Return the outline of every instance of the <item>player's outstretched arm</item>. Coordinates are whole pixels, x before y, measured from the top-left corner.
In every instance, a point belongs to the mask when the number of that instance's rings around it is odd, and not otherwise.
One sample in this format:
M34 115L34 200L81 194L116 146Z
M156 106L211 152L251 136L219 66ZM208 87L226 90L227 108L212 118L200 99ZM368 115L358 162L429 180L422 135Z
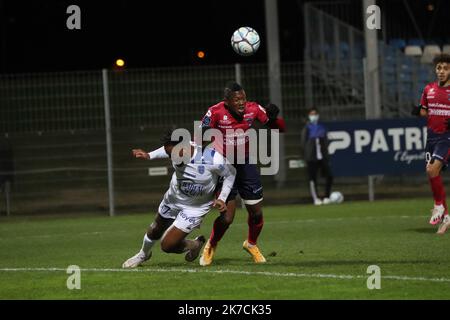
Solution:
M150 154L145 151L141 149L133 149L132 152L134 157L136 158L140 158L148 160L150 159Z
M159 159L169 158L169 156L166 152L164 147L161 147L151 152L147 152L141 149L133 149L132 152L134 157L136 158L140 158L148 160Z

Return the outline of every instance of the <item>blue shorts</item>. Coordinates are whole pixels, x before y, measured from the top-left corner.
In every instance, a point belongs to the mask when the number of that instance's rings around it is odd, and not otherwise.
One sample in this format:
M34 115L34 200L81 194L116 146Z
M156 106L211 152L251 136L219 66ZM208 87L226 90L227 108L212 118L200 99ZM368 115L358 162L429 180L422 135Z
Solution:
M235 164L234 166L236 169L236 176L234 184L232 189L227 199L227 202L235 199L238 193L244 201L249 201L251 205L252 200L262 200L263 196L263 187L262 187L260 175L258 167L254 164ZM221 180L217 189L218 191L221 187Z
M446 134L434 134L429 132L428 134L426 148L426 159L427 163L431 160L440 160L444 165L444 167L447 167L448 163L450 144L450 134L444 133Z

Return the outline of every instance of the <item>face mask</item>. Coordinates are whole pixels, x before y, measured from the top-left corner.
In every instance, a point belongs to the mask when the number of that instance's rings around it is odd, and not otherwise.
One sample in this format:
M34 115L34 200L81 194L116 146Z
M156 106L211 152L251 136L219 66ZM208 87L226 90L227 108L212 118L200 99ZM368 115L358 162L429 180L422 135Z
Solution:
M315 115L309 115L308 118L309 116L309 121L312 123L317 123L319 119L319 115L317 114Z

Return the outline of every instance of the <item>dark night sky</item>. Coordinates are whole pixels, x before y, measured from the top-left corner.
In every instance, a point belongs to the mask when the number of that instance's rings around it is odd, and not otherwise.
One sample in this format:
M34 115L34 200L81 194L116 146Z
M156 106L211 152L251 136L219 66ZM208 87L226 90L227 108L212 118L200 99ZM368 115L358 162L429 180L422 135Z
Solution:
M130 68L166 66L222 64L240 62L266 62L266 54L264 0L165 0L161 1L147 0L122 0L110 1L88 0L41 0L37 1L13 0L0 0L0 73L99 69L112 66L117 57L123 57ZM302 59L303 45L303 15L302 8L304 0L278 0L281 55L282 61L296 61ZM240 57L231 50L230 41L232 32L240 26L251 26L261 34L262 44L258 52L253 57ZM413 9L425 15L422 20L437 29L448 29L449 0L412 0ZM66 25L67 14L65 9L72 4L78 4L81 9L81 30L67 30ZM439 3L444 17L432 19L424 11L426 3ZM398 3L398 8L393 7L389 9L398 18L397 10L402 10L402 1L383 0L387 3ZM196 50L205 50L206 58L201 61L195 57ZM344 0L351 3L361 4L361 0ZM403 12L402 17L409 21L407 15ZM355 12L359 17L360 7Z
M128 67L144 67L180 65L233 63L239 61L264 62L266 57L264 41L256 55L249 58L241 58L232 51L230 40L232 32L240 26L246 25L255 28L264 40L265 31L264 1L260 0L245 1L241 0L216 1L212 0L182 1L167 0L163 1L54 1L50 0L29 2L2 0L3 14L1 72L18 72L87 69L107 67L111 66L116 57L124 57ZM301 24L301 13L299 1L290 1L290 10L282 8L285 19L279 23L289 31L283 33L285 37L301 34L301 30L296 30L296 24ZM67 30L66 25L67 14L65 9L71 4L78 4L81 9L81 30ZM297 48L291 40L291 45L282 58L288 60L299 60L300 47L297 40ZM205 50L206 58L200 62L195 56L196 50Z

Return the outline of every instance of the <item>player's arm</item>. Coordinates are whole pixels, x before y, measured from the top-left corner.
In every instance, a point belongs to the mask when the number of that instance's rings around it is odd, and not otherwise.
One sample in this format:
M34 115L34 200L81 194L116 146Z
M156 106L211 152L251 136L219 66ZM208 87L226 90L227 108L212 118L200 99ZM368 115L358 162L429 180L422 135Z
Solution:
M418 106L413 106L411 111L411 115L419 117L428 117L426 116L428 115L427 108L419 104Z
M221 212L226 210L226 200L232 189L235 180L236 174L236 170L224 157L217 153L216 152L214 162L214 172L220 176L224 178L220 194L214 202L214 206Z
M420 104L417 106L413 106L411 113L413 116L422 117L427 117L428 115L428 102L427 98L428 92L428 84L424 89L420 100Z
M151 152L147 152L141 149L133 149L132 152L134 157L136 158L140 158L148 160L169 158L169 156L166 152L164 146L161 147Z
M263 107L260 106L260 110L258 113L257 117L260 122L264 124L271 129L279 129L280 132L284 132L286 131L286 127L284 119L280 117L278 117L280 110L275 104L271 103L270 103Z

